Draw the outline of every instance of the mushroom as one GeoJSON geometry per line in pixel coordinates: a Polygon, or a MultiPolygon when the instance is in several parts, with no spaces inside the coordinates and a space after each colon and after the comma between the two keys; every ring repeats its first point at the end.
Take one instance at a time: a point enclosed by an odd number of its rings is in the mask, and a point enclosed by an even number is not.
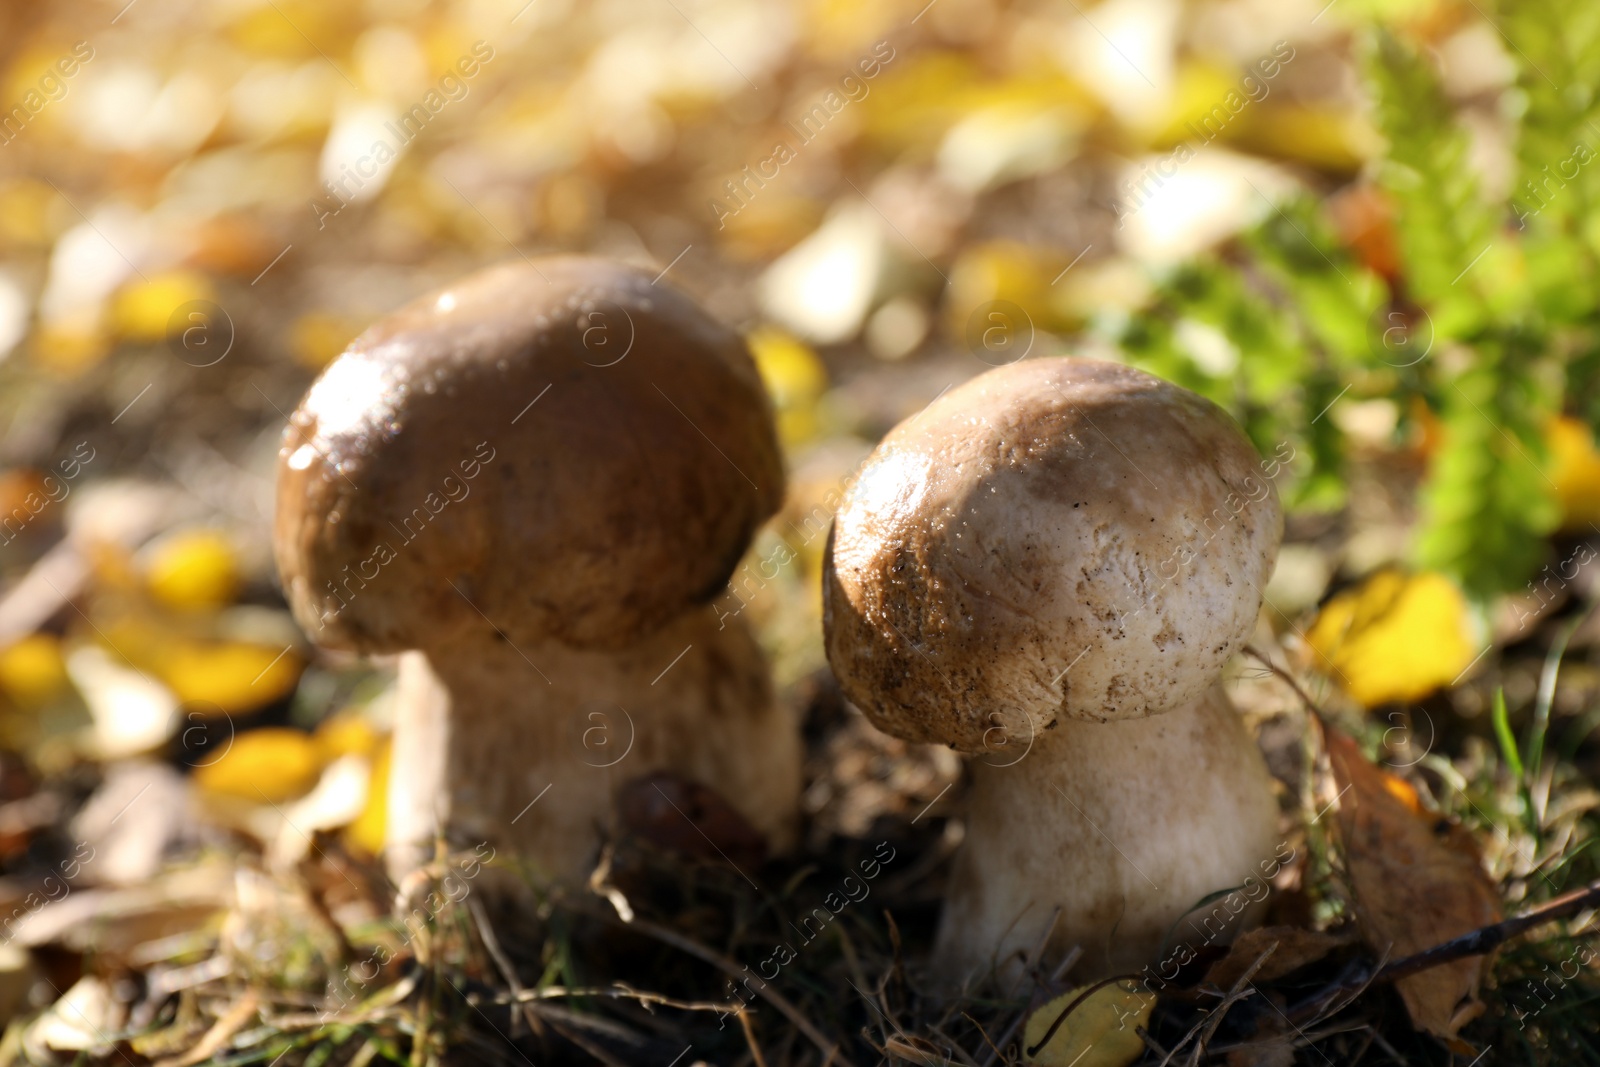
{"type": "Polygon", "coordinates": [[[286,594],[300,626],[326,648],[401,655],[388,837],[391,869],[400,874],[426,854],[440,829],[509,850],[551,880],[584,876],[601,834],[615,825],[615,793],[624,780],[666,771],[717,790],[781,848],[793,831],[799,788],[798,727],[773,704],[761,655],[747,630],[720,624],[706,605],[724,586],[756,530],[780,503],[785,481],[769,402],[744,343],[687,299],[635,269],[595,258],[559,257],[492,267],[396,311],[367,330],[319,378],[289,422],[279,460],[275,551],[286,594]]]}
{"type": "MultiPolygon", "coordinates": [[[[1142,372],[1115,363],[1055,358],[1007,364],[952,390],[890,432],[870,457],[836,515],[824,564],[824,624],[827,655],[846,695],[880,728],[907,740],[944,743],[973,754],[970,809],[935,947],[935,968],[953,983],[993,969],[1014,975],[1018,957],[1048,935],[1048,950],[1084,947],[1083,973],[1116,973],[1151,961],[1174,926],[1209,894],[1239,887],[1277,857],[1276,803],[1263,759],[1219,686],[1222,668],[1252,631],[1282,531],[1278,500],[1253,448],[1232,420],[1208,400],[1142,372]]],[[[1198,923],[1183,936],[1213,939],[1223,931],[1198,923]]]]}

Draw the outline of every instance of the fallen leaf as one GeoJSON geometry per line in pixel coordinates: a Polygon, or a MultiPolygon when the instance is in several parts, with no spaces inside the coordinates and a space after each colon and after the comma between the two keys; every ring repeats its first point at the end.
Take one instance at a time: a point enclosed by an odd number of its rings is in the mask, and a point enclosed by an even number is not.
{"type": "Polygon", "coordinates": [[[1393,206],[1383,192],[1371,183],[1357,182],[1329,199],[1328,203],[1330,216],[1342,243],[1354,253],[1364,266],[1392,282],[1398,279],[1401,271],[1393,221],[1393,206]]]}
{"type": "MultiPolygon", "coordinates": [[[[25,948],[56,945],[107,961],[127,960],[142,946],[179,934],[190,934],[203,927],[232,903],[235,886],[234,868],[226,862],[210,861],[190,867],[169,867],[151,881],[136,886],[108,888],[78,888],[27,913],[12,924],[12,941],[25,948]]],[[[94,862],[86,851],[78,865],[94,862]]]]}
{"type": "Polygon", "coordinates": [[[371,756],[382,740],[373,725],[359,713],[347,711],[333,715],[319,724],[313,735],[325,760],[331,761],[343,755],[371,756]]]}
{"type": "MultiPolygon", "coordinates": [[[[1499,893],[1484,872],[1469,832],[1425,807],[1407,782],[1372,765],[1351,738],[1329,727],[1324,731],[1334,777],[1340,792],[1337,824],[1361,933],[1369,947],[1395,961],[1502,919],[1499,893]]],[[[1416,1028],[1449,1039],[1483,1007],[1475,998],[1487,960],[1482,956],[1453,961],[1400,980],[1397,985],[1416,1028]]]]}
{"type": "Polygon", "coordinates": [[[170,642],[155,668],[185,704],[203,706],[230,713],[247,712],[277,701],[293,690],[299,679],[303,663],[292,650],[247,642],[186,640],[179,639],[170,642]]]}
{"type": "Polygon", "coordinates": [[[347,844],[366,855],[375,856],[381,852],[385,843],[387,820],[387,804],[390,775],[392,743],[386,738],[380,741],[374,756],[363,810],[344,831],[347,844]]]}
{"type": "Polygon", "coordinates": [[[781,439],[790,446],[801,444],[816,436],[818,426],[815,404],[827,387],[827,372],[819,358],[809,345],[788,333],[773,327],[762,327],[752,332],[746,340],[776,411],[781,439]]]}
{"type": "MultiPolygon", "coordinates": [[[[25,1043],[63,1052],[79,1052],[110,1045],[107,1035],[118,1028],[122,1011],[105,980],[87,975],[66,991],[64,995],[31,1025],[25,1043]]],[[[54,1057],[46,1057],[44,1062],[54,1062],[54,1057]]]]}
{"type": "Polygon", "coordinates": [[[71,822],[73,837],[89,850],[94,860],[84,864],[82,882],[109,885],[138,885],[152,881],[169,855],[183,846],[200,842],[201,834],[190,781],[166,764],[137,759],[113,762],[106,768],[104,780],[71,822]]]}
{"type": "Polygon", "coordinates": [[[269,852],[271,859],[287,864],[300,862],[314,847],[311,835],[317,832],[337,829],[355,823],[365,810],[371,783],[371,764],[364,756],[344,755],[328,763],[314,789],[291,804],[285,806],[283,825],[269,852]]]}
{"type": "Polygon", "coordinates": [[[1593,433],[1582,421],[1562,415],[1553,420],[1546,430],[1546,440],[1550,453],[1550,479],[1554,483],[1562,514],[1561,529],[1571,531],[1582,531],[1591,524],[1600,523],[1600,452],[1596,448],[1593,433]]]}
{"type": "Polygon", "coordinates": [[[312,738],[296,729],[267,727],[239,734],[221,757],[196,769],[194,776],[197,783],[206,792],[256,803],[277,803],[305,794],[317,781],[322,769],[321,753],[312,738]]]}
{"type": "Polygon", "coordinates": [[[90,645],[75,649],[67,657],[68,672],[84,699],[93,720],[90,746],[98,757],[104,759],[122,758],[150,751],[166,743],[176,732],[178,721],[178,699],[170,690],[144,673],[121,664],[101,647],[90,645]]]}
{"type": "Polygon", "coordinates": [[[118,293],[113,305],[113,319],[118,330],[123,336],[137,341],[156,342],[166,338],[174,311],[186,303],[195,300],[211,300],[215,295],[214,289],[205,276],[193,271],[174,270],[136,281],[128,285],[118,293]]]}
{"type": "Polygon", "coordinates": [[[1125,1067],[1145,1052],[1145,1045],[1136,1028],[1147,1026],[1157,998],[1154,994],[1131,982],[1119,982],[1100,987],[1075,1008],[1042,1048],[1032,1053],[1061,1014],[1090,987],[1081,987],[1051,1001],[1030,1016],[1024,1029],[1023,1049],[1027,1062],[1042,1067],[1125,1067]]]}
{"type": "Polygon", "coordinates": [[[24,638],[0,651],[0,687],[21,709],[34,710],[44,707],[64,693],[68,684],[67,670],[59,639],[50,634],[35,634],[24,638]]]}
{"type": "Polygon", "coordinates": [[[1368,708],[1390,702],[1418,700],[1457,678],[1472,662],[1482,645],[1475,635],[1465,596],[1449,578],[1432,571],[1408,575],[1396,570],[1384,570],[1355,589],[1330,598],[1307,633],[1307,643],[1318,658],[1316,663],[1355,699],[1368,708]]]}
{"type": "Polygon", "coordinates": [[[199,529],[180,532],[164,539],[150,549],[145,569],[145,579],[152,595],[168,606],[180,609],[214,609],[232,601],[239,584],[239,566],[233,546],[227,538],[215,530],[199,529]]]}
{"type": "Polygon", "coordinates": [[[1228,955],[1211,966],[1206,975],[1206,982],[1225,990],[1231,989],[1235,983],[1269,948],[1274,949],[1255,973],[1254,981],[1271,981],[1321,959],[1334,949],[1348,943],[1347,939],[1334,934],[1287,926],[1276,926],[1251,930],[1239,936],[1230,947],[1228,955]]]}

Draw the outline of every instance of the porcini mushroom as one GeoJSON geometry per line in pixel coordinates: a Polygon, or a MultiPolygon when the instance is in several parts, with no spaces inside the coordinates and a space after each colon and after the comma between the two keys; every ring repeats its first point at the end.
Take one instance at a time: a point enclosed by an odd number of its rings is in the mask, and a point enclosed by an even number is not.
{"type": "Polygon", "coordinates": [[[493,267],[401,309],[367,330],[323,373],[292,417],[280,452],[275,547],[280,574],[297,621],[320,645],[366,653],[403,653],[390,803],[391,868],[404,870],[443,828],[513,851],[552,879],[583,876],[601,831],[614,823],[614,792],[622,780],[665,771],[709,785],[781,844],[798,808],[799,756],[796,726],[773,706],[760,653],[745,630],[720,627],[705,605],[723,587],[758,526],[780,502],[785,482],[769,403],[743,340],[643,271],[595,258],[559,257],[493,267]],[[592,752],[600,728],[614,749],[592,752]]]}
{"type": "Polygon", "coordinates": [[[966,841],[955,865],[935,952],[935,966],[949,982],[1014,967],[1060,912],[1048,945],[1058,953],[1077,943],[1086,951],[1081,976],[1133,969],[1152,960],[1166,934],[1208,894],[1240,886],[1276,856],[1276,807],[1264,761],[1219,686],[1222,668],[1251,633],[1281,537],[1280,504],[1252,446],[1227,414],[1197,395],[1123,365],[1076,359],[1039,359],[996,368],[952,390],[889,433],[873,453],[836,515],[823,575],[827,655],[846,695],[880,728],[908,740],[945,743],[981,757],[973,761],[966,841]]]}

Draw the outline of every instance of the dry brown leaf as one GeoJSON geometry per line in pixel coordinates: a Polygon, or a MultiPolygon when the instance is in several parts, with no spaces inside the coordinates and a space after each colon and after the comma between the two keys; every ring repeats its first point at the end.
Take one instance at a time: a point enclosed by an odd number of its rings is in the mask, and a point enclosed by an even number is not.
{"type": "MultiPolygon", "coordinates": [[[[1339,795],[1338,825],[1361,932],[1370,948],[1397,960],[1502,919],[1498,890],[1484,873],[1474,843],[1465,829],[1424,808],[1412,786],[1368,762],[1352,739],[1328,727],[1325,738],[1339,795]]],[[[1449,1039],[1483,1008],[1475,997],[1487,958],[1476,957],[1451,962],[1400,980],[1397,984],[1415,1027],[1449,1039]]]]}
{"type": "Polygon", "coordinates": [[[1224,990],[1231,989],[1241,976],[1270,948],[1276,946],[1255,973],[1254,980],[1258,982],[1275,980],[1322,958],[1334,949],[1349,942],[1338,935],[1288,926],[1275,926],[1248,931],[1237,938],[1226,956],[1211,966],[1206,976],[1206,981],[1224,990]]]}

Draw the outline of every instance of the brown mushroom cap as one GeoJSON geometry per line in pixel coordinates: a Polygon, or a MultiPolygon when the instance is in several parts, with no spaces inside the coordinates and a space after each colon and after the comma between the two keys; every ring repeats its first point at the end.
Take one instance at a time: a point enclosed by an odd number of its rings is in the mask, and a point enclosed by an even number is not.
{"type": "Polygon", "coordinates": [[[557,257],[490,268],[403,308],[366,330],[318,379],[290,421],[279,458],[275,550],[285,589],[299,623],[322,645],[372,652],[427,649],[485,618],[513,644],[553,639],[582,648],[621,648],[713,596],[723,586],[758,526],[780,503],[785,482],[769,403],[744,342],[685,297],[636,269],[596,258],[557,257]]]}
{"type": "Polygon", "coordinates": [[[1031,738],[1058,718],[1107,721],[1159,713],[1198,698],[1251,631],[1282,532],[1278,498],[1255,450],[1231,418],[1211,402],[1150,375],[1118,364],[1074,359],[1039,359],[996,368],[953,390],[895,429],[879,444],[836,515],[823,581],[826,652],[845,692],[882,730],[910,740],[941,742],[972,752],[1005,738],[1031,738]]]}

